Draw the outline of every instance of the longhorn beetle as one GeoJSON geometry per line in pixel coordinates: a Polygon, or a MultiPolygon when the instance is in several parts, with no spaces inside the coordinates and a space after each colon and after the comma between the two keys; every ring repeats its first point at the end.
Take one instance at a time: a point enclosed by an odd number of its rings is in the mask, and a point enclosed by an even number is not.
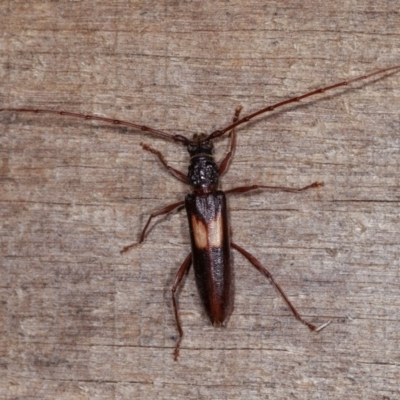
{"type": "MultiPolygon", "coordinates": [[[[168,165],[161,153],[148,145],[142,144],[143,149],[154,154],[165,168],[176,178],[192,187],[192,192],[186,195],[185,200],[168,205],[150,215],[140,237],[139,243],[143,242],[152,219],[178,209],[186,208],[189,225],[192,251],[186,258],[179,269],[172,288],[172,299],[176,323],[179,335],[174,351],[174,360],[178,358],[180,345],[183,337],[183,332],[179,317],[176,292],[185,274],[193,263],[198,290],[208,317],[215,326],[222,326],[233,310],[232,269],[229,252],[231,247],[239,252],[259,271],[266,276],[288,305],[296,319],[305,325],[312,331],[320,331],[328,325],[329,321],[317,327],[302,318],[271,274],[257,259],[241,247],[230,240],[226,199],[226,194],[247,192],[263,189],[298,193],[323,186],[323,182],[315,182],[300,188],[260,185],[242,186],[223,191],[218,190],[218,178],[225,173],[228,167],[236,146],[235,128],[262,114],[272,111],[285,105],[298,102],[306,98],[357,82],[377,75],[396,72],[400,69],[399,65],[374,71],[364,75],[311,91],[305,94],[266,107],[240,118],[241,106],[236,109],[232,123],[222,129],[206,134],[194,135],[193,140],[179,134],[172,134],[146,126],[120,120],[98,116],[53,110],[16,108],[4,108],[0,110],[20,113],[53,114],[103,122],[110,124],[125,126],[185,145],[190,156],[190,162],[187,175],[168,165]],[[231,133],[229,152],[218,166],[213,157],[213,140],[229,132],[231,133]]],[[[125,247],[120,251],[123,253],[134,247],[136,243],[125,247]]]]}

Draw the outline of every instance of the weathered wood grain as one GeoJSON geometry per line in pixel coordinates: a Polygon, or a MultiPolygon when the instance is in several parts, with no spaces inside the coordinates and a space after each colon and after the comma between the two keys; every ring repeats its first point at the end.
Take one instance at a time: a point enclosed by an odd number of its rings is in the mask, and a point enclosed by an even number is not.
{"type": "MultiPolygon", "coordinates": [[[[121,257],[119,249],[137,239],[149,212],[181,199],[188,188],[169,177],[152,155],[141,151],[142,140],[161,150],[174,167],[186,170],[187,158],[185,148],[125,129],[48,116],[0,114],[1,149],[0,376],[0,398],[59,399],[392,399],[399,398],[400,365],[399,180],[400,74],[273,113],[238,130],[238,148],[230,171],[223,179],[223,188],[252,183],[303,185],[319,179],[326,183],[324,189],[299,195],[284,193],[255,193],[230,198],[233,238],[266,264],[303,315],[316,324],[332,318],[332,324],[318,335],[299,324],[269,284],[239,255],[235,253],[236,307],[226,329],[213,329],[202,312],[191,272],[180,295],[181,318],[185,332],[179,363],[171,358],[176,335],[170,292],[175,273],[190,249],[184,213],[165,218],[153,228],[145,244],[121,257]]],[[[116,117],[186,135],[211,131],[228,124],[238,103],[244,106],[243,114],[277,101],[384,66],[399,64],[400,24],[398,1],[301,2],[297,1],[137,2],[110,1],[72,2],[32,2],[9,0],[0,3],[0,108],[14,106],[59,109],[116,117]]],[[[227,141],[217,142],[217,158],[227,150],[227,141]]]]}

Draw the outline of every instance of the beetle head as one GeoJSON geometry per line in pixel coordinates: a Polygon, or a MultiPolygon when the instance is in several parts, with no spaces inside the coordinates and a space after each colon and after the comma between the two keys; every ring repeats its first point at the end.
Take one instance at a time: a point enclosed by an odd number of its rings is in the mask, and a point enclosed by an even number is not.
{"type": "Polygon", "coordinates": [[[203,134],[195,134],[192,139],[187,145],[187,149],[191,157],[191,158],[195,156],[202,155],[212,156],[213,148],[213,144],[211,140],[207,140],[207,135],[203,134]]]}

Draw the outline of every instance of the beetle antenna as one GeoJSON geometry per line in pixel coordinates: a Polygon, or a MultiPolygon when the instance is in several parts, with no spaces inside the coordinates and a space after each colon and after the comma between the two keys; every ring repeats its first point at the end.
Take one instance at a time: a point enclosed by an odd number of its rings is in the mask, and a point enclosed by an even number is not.
{"type": "Polygon", "coordinates": [[[394,73],[400,70],[400,65],[395,66],[377,70],[373,72],[348,80],[343,81],[332,85],[317,89],[302,95],[291,98],[266,107],[244,117],[220,130],[217,130],[211,133],[207,138],[208,140],[223,136],[224,134],[240,125],[244,124],[257,116],[267,112],[270,112],[276,109],[285,105],[293,103],[298,102],[306,98],[319,94],[324,93],[329,91],[343,86],[347,86],[356,82],[364,80],[373,76],[382,74],[386,73],[390,71],[394,73]]]}
{"type": "Polygon", "coordinates": [[[54,114],[58,115],[78,118],[87,120],[104,122],[108,124],[130,127],[143,132],[147,132],[155,136],[160,137],[164,139],[172,140],[176,142],[182,142],[185,146],[191,141],[184,136],[176,134],[172,134],[156,129],[143,125],[141,125],[121,120],[104,117],[93,115],[89,115],[64,111],[41,109],[10,108],[2,108],[0,112],[5,111],[22,113],[45,114],[54,114]]]}

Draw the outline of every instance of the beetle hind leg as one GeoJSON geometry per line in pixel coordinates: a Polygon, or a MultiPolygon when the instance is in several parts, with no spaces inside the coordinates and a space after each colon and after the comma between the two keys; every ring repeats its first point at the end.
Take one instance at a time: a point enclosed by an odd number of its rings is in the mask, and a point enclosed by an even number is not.
{"type": "Polygon", "coordinates": [[[231,246],[238,251],[260,272],[266,277],[279,293],[282,297],[291,310],[295,318],[299,321],[305,325],[312,331],[318,332],[325,328],[326,326],[330,324],[331,320],[322,324],[318,326],[312,324],[305,320],[299,313],[286,295],[282,289],[275,280],[270,272],[253,256],[241,247],[231,241],[231,246]]]}
{"type": "Polygon", "coordinates": [[[183,337],[183,330],[180,322],[178,304],[176,296],[176,292],[180,285],[184,275],[189,269],[192,262],[192,252],[186,258],[179,269],[177,275],[176,275],[174,284],[171,290],[172,292],[172,298],[175,318],[178,331],[179,337],[176,343],[174,351],[174,360],[177,361],[179,354],[180,345],[183,337]]]}

